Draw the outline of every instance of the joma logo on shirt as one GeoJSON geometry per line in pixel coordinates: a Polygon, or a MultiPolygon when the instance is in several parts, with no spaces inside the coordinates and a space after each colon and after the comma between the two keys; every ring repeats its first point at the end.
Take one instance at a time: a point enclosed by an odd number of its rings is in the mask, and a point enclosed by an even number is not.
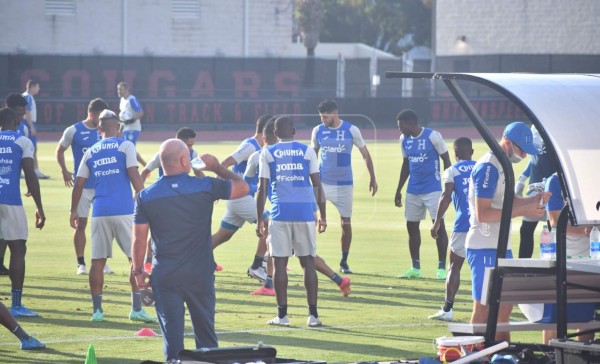
{"type": "Polygon", "coordinates": [[[282,164],[276,165],[276,172],[291,170],[303,170],[304,168],[302,164],[303,163],[288,163],[286,164],[282,164]]]}
{"type": "Polygon", "coordinates": [[[113,157],[102,158],[98,160],[94,161],[94,162],[93,168],[97,168],[96,167],[105,165],[110,164],[117,163],[117,161],[116,157],[113,156],[113,157]]]}
{"type": "Polygon", "coordinates": [[[10,147],[0,147],[0,154],[11,154],[12,152],[12,148],[10,147]]]}

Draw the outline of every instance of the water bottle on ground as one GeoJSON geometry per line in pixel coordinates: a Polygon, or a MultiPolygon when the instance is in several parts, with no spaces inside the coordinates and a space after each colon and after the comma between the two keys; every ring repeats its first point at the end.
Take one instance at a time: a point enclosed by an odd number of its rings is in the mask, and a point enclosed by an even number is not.
{"type": "Polygon", "coordinates": [[[600,231],[598,227],[594,226],[590,234],[590,258],[595,259],[600,259],[600,231]]]}
{"type": "Polygon", "coordinates": [[[551,233],[545,224],[541,233],[540,242],[540,259],[556,259],[556,239],[555,228],[551,233]]]}

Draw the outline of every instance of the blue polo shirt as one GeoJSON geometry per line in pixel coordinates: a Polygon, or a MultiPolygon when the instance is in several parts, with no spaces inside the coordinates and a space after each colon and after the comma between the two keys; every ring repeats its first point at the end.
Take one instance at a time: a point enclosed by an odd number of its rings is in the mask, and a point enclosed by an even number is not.
{"type": "Polygon", "coordinates": [[[175,280],[179,283],[188,281],[193,282],[197,281],[199,275],[204,276],[213,276],[215,267],[211,239],[211,226],[214,201],[221,199],[229,199],[231,192],[231,182],[224,180],[208,177],[198,178],[184,174],[174,175],[164,176],[138,194],[134,217],[135,224],[149,224],[152,237],[152,246],[154,255],[152,280],[175,280]]]}

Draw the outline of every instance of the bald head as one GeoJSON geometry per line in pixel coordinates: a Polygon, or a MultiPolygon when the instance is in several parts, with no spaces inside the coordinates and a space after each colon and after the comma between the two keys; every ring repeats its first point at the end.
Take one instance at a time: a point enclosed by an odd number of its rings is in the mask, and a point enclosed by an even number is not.
{"type": "Polygon", "coordinates": [[[181,139],[169,139],[161,144],[159,151],[160,162],[165,175],[172,175],[184,173],[189,173],[191,166],[190,168],[189,150],[186,144],[181,139]]]}

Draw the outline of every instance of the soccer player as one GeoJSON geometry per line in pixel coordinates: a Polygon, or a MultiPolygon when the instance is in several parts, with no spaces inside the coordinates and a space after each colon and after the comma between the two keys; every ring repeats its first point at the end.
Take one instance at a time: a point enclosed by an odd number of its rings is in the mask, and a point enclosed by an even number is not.
{"type": "Polygon", "coordinates": [[[214,325],[215,309],[214,261],[211,240],[211,222],[214,200],[236,198],[247,194],[249,188],[242,178],[221,165],[214,156],[202,155],[206,170],[214,172],[223,179],[205,177],[197,178],[189,176],[190,162],[186,145],[179,139],[169,139],[162,144],[159,153],[164,176],[138,194],[135,213],[134,240],[132,247],[132,270],[140,287],[148,286],[148,276],[143,267],[148,231],[151,230],[155,263],[151,281],[159,323],[163,336],[163,351],[167,362],[175,362],[184,346],[184,302],[187,307],[193,326],[196,348],[218,346],[214,325]]]}
{"type": "Polygon", "coordinates": [[[9,108],[1,108],[0,113],[0,172],[0,228],[0,243],[7,245],[11,252],[10,265],[9,264],[12,293],[12,303],[10,311],[13,317],[28,316],[38,316],[37,312],[30,311],[21,303],[25,274],[25,267],[26,243],[28,236],[28,225],[22,201],[20,187],[20,175],[23,170],[28,191],[36,204],[36,228],[43,229],[45,222],[45,216],[42,204],[39,182],[33,167],[33,156],[34,150],[32,142],[27,138],[21,136],[15,131],[17,120],[17,113],[9,108]]]}
{"type": "MultiPolygon", "coordinates": [[[[19,135],[29,138],[29,129],[27,125],[27,121],[23,118],[26,112],[27,101],[21,94],[15,93],[11,93],[5,98],[5,102],[6,106],[14,111],[17,115],[17,125],[16,130],[19,135]]],[[[0,238],[0,276],[9,276],[9,271],[4,264],[4,260],[7,247],[6,243],[4,243],[0,238]]]]}
{"type": "MultiPolygon", "coordinates": [[[[118,117],[109,109],[100,112],[98,128],[102,135],[102,139],[86,151],[79,167],[72,194],[70,221],[71,226],[76,230],[79,219],[77,209],[86,181],[93,175],[95,179],[92,218],[91,224],[92,234],[92,262],[89,274],[89,282],[93,305],[93,312],[92,321],[104,321],[104,312],[102,308],[102,293],[104,282],[103,270],[107,258],[112,257],[112,244],[115,239],[125,254],[131,261],[131,250],[134,202],[131,191],[132,184],[137,194],[144,188],[137,169],[135,146],[131,142],[117,137],[119,129],[118,117]]],[[[145,312],[141,306],[141,296],[134,277],[131,272],[129,276],[132,293],[132,309],[129,315],[129,320],[144,322],[155,322],[156,320],[145,312]]]]}
{"type": "MultiPolygon", "coordinates": [[[[192,148],[195,144],[195,140],[196,134],[191,128],[185,127],[181,127],[176,133],[176,138],[183,141],[188,147],[190,160],[198,157],[198,153],[192,148]]],[[[153,170],[158,169],[158,174],[161,178],[163,174],[163,170],[160,164],[160,157],[159,153],[156,153],[143,169],[140,175],[141,175],[142,181],[146,182],[145,181],[149,175],[153,170]]],[[[194,174],[198,177],[202,177],[205,175],[199,170],[194,170],[194,174]]]]}
{"type": "MultiPolygon", "coordinates": [[[[348,277],[340,277],[333,269],[332,270],[320,256],[315,255],[315,267],[318,272],[323,274],[333,281],[338,286],[344,297],[349,296],[351,289],[351,279],[348,277]]],[[[273,288],[272,276],[273,266],[271,257],[269,256],[266,280],[260,288],[252,292],[251,295],[257,295],[274,296],[275,292],[273,288]]],[[[253,179],[259,174],[259,159],[261,151],[256,151],[249,159],[244,178],[249,184],[257,182],[253,179]]],[[[273,145],[277,143],[277,138],[274,133],[274,123],[277,117],[272,117],[265,126],[262,133],[264,144],[264,148],[273,145]]],[[[264,224],[268,226],[268,213],[264,213],[263,218],[264,224]]],[[[270,185],[268,185],[267,197],[271,202],[271,192],[270,185]]],[[[256,266],[250,267],[253,269],[258,269],[260,265],[255,262],[256,266]]]]}
{"type": "Polygon", "coordinates": [[[352,238],[351,220],[353,203],[353,177],[351,161],[351,155],[354,145],[358,148],[365,161],[370,176],[369,189],[374,197],[378,189],[372,159],[360,132],[356,126],[340,119],[337,104],[332,100],[324,100],[317,107],[322,124],[315,127],[312,132],[311,143],[317,154],[321,151],[320,172],[320,177],[326,198],[334,204],[340,214],[342,231],[341,240],[341,249],[340,272],[347,274],[353,273],[347,262],[352,238]]]}
{"type": "MultiPolygon", "coordinates": [[[[529,180],[528,185],[542,182],[556,172],[556,168],[550,156],[547,152],[543,141],[537,129],[532,124],[531,129],[534,143],[540,154],[530,156],[529,162],[525,170],[521,175],[515,185],[515,193],[522,196],[526,181],[529,180]]],[[[522,222],[520,229],[520,235],[519,258],[531,258],[533,254],[534,242],[534,233],[539,221],[545,221],[547,216],[543,216],[540,220],[532,220],[524,216],[522,222]]]]}
{"type": "MultiPolygon", "coordinates": [[[[403,159],[399,181],[395,197],[395,203],[396,207],[402,207],[402,189],[408,179],[405,213],[406,223],[409,236],[409,249],[412,261],[412,267],[398,278],[423,278],[420,262],[420,248],[421,242],[420,221],[424,219],[428,210],[432,221],[436,218],[439,198],[441,194],[440,171],[439,159],[442,159],[445,171],[451,164],[447,148],[440,133],[432,129],[420,126],[417,115],[413,110],[405,109],[398,114],[397,118],[399,129],[401,130],[400,143],[402,149],[403,159]]],[[[438,253],[438,260],[437,279],[446,279],[446,273],[445,264],[448,239],[444,224],[443,217],[439,221],[440,227],[437,234],[436,242],[438,253]]]]}
{"type": "Polygon", "coordinates": [[[0,323],[5,327],[14,335],[18,338],[21,343],[21,350],[32,350],[43,349],[47,346],[40,342],[32,336],[28,334],[23,329],[14,318],[4,304],[0,302],[0,323]]]}
{"type": "MultiPolygon", "coordinates": [[[[121,125],[122,138],[130,141],[135,145],[141,133],[141,119],[144,114],[144,112],[137,98],[131,94],[129,85],[125,82],[120,82],[117,86],[118,94],[120,98],[119,111],[119,118],[121,125]]],[[[139,153],[136,152],[136,157],[138,162],[145,166],[146,163],[139,153]]]]}
{"type": "Polygon", "coordinates": [[[320,219],[318,219],[318,232],[324,232],[326,228],[326,201],[320,181],[316,154],[312,148],[292,140],[295,133],[292,120],[285,116],[279,116],[275,122],[275,134],[280,141],[276,144],[268,147],[261,152],[259,164],[259,187],[257,199],[257,234],[266,239],[263,217],[264,208],[267,196],[267,184],[271,183],[271,207],[268,233],[270,252],[274,259],[274,278],[278,312],[275,318],[266,323],[270,325],[289,326],[289,320],[287,314],[287,291],[288,279],[286,270],[289,257],[295,254],[299,259],[304,271],[304,282],[306,290],[309,313],[307,323],[309,327],[321,326],[322,322],[319,318],[317,308],[318,284],[314,260],[316,253],[316,246],[314,204],[317,203],[320,211],[320,219]]]}
{"type": "Polygon", "coordinates": [[[465,241],[469,226],[470,213],[468,203],[469,178],[475,162],[471,159],[473,154],[472,141],[468,138],[462,137],[456,139],[453,146],[457,163],[444,171],[443,179],[444,189],[440,198],[434,223],[431,232],[432,237],[436,240],[445,213],[452,202],[456,211],[455,219],[450,241],[450,267],[445,286],[445,301],[442,309],[427,318],[445,321],[452,321],[453,314],[452,310],[455,296],[460,286],[460,272],[466,255],[465,248],[465,241]]]}
{"type": "MultiPolygon", "coordinates": [[[[227,241],[242,227],[245,222],[256,223],[257,219],[256,213],[257,213],[254,197],[256,190],[256,182],[251,187],[248,195],[243,197],[226,201],[226,205],[227,209],[222,219],[221,224],[217,232],[213,234],[212,239],[213,249],[227,241]]],[[[255,152],[261,149],[263,145],[262,131],[264,126],[271,117],[271,115],[262,115],[257,119],[255,132],[254,136],[244,140],[233,153],[220,163],[226,168],[233,166],[232,170],[242,178],[247,166],[247,162],[250,156],[255,152]]],[[[257,263],[262,264],[264,254],[266,253],[266,242],[259,240],[256,254],[253,260],[252,266],[248,269],[247,274],[251,277],[255,278],[262,282],[266,280],[266,273],[262,268],[252,269],[257,263]]]]}
{"type": "MultiPolygon", "coordinates": [[[[497,248],[505,187],[505,173],[497,157],[490,151],[478,160],[473,168],[470,179],[468,197],[470,216],[470,225],[466,240],[467,260],[471,268],[472,284],[473,308],[471,319],[471,323],[487,323],[489,307],[481,304],[481,300],[485,268],[494,266],[496,258],[497,248]]],[[[527,156],[539,153],[533,142],[532,132],[524,122],[515,122],[508,125],[499,144],[503,151],[512,163],[517,163],[527,156]]],[[[536,218],[542,217],[545,211],[543,205],[548,201],[549,193],[526,198],[514,197],[512,212],[512,217],[525,216],[536,218]]],[[[500,304],[500,309],[498,315],[498,323],[507,323],[513,306],[509,304],[500,304]]],[[[510,341],[510,333],[496,333],[496,341],[510,341]]],[[[512,258],[509,236],[506,258],[512,258]]]]}
{"type": "Polygon", "coordinates": [[[26,85],[26,91],[22,95],[27,101],[25,118],[29,131],[29,138],[32,142],[34,146],[34,169],[39,179],[47,179],[51,178],[40,171],[37,156],[37,129],[36,125],[37,119],[37,109],[34,97],[40,92],[40,86],[39,82],[29,79],[26,85]]]}
{"type": "MultiPolygon", "coordinates": [[[[73,181],[85,152],[102,138],[98,130],[99,116],[102,111],[110,107],[104,100],[98,98],[91,101],[88,106],[88,115],[86,119],[78,122],[66,128],[59,142],[55,153],[57,161],[61,169],[64,182],[66,187],[73,187],[73,181]],[[70,146],[74,161],[73,172],[69,171],[65,162],[65,152],[70,146]]],[[[83,275],[87,274],[87,270],[84,255],[86,240],[86,236],[85,231],[87,224],[89,213],[94,195],[94,176],[92,175],[85,183],[81,198],[77,207],[78,223],[73,235],[74,246],[77,260],[77,275],[83,275]]],[[[109,274],[110,270],[105,264],[104,272],[109,274]]]]}

